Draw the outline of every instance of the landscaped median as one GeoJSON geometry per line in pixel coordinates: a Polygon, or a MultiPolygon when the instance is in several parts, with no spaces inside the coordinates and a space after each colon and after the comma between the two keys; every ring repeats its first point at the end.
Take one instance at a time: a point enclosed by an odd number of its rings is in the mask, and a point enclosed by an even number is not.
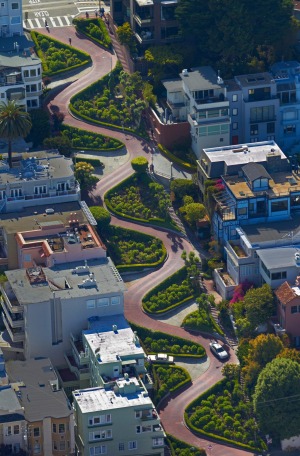
{"type": "Polygon", "coordinates": [[[260,452],[266,449],[266,445],[259,434],[251,403],[247,403],[243,394],[243,391],[236,377],[226,377],[209,389],[188,405],[185,411],[184,419],[187,425],[195,434],[219,441],[228,445],[236,446],[252,452],[256,451],[260,452]]]}
{"type": "Polygon", "coordinates": [[[206,357],[206,352],[203,346],[197,343],[172,335],[167,334],[159,331],[155,331],[142,327],[130,322],[132,329],[137,332],[142,345],[146,353],[151,354],[164,353],[177,357],[184,357],[195,358],[197,359],[206,357]]]}
{"type": "Polygon", "coordinates": [[[185,386],[191,383],[191,379],[190,375],[187,370],[181,367],[172,365],[161,365],[153,363],[155,364],[150,364],[149,369],[153,377],[154,383],[154,391],[155,389],[154,401],[156,405],[169,393],[174,393],[185,386]]]}
{"type": "Polygon", "coordinates": [[[147,293],[142,300],[142,304],[143,308],[147,313],[159,315],[171,310],[195,298],[196,294],[191,281],[188,276],[188,272],[186,267],[183,267],[173,274],[147,293]]]}
{"type": "Polygon", "coordinates": [[[161,240],[152,236],[136,231],[114,226],[110,226],[105,236],[105,243],[108,249],[109,254],[111,257],[119,272],[128,272],[144,270],[146,268],[155,268],[161,266],[165,260],[167,255],[167,252],[161,240]]]}
{"type": "Polygon", "coordinates": [[[111,49],[111,45],[112,45],[110,36],[104,23],[102,19],[98,18],[85,19],[83,18],[73,18],[73,25],[76,27],[76,31],[81,33],[95,43],[107,49],[111,49]]]}
{"type": "Polygon", "coordinates": [[[88,54],[73,47],[63,43],[47,35],[42,34],[35,31],[31,31],[31,37],[34,43],[38,57],[41,59],[43,71],[43,76],[52,76],[60,74],[64,72],[85,66],[91,63],[91,58],[88,54]]]}
{"type": "Polygon", "coordinates": [[[193,447],[182,441],[178,439],[173,436],[168,434],[167,437],[167,442],[170,448],[171,454],[173,456],[206,456],[207,454],[205,450],[203,449],[193,447]]]}
{"type": "Polygon", "coordinates": [[[135,173],[130,176],[111,189],[105,194],[104,199],[107,209],[118,216],[138,222],[147,223],[175,230],[178,228],[172,221],[168,213],[169,200],[164,190],[163,186],[153,182],[146,173],[135,173]]]}
{"type": "Polygon", "coordinates": [[[63,124],[62,123],[61,131],[61,135],[69,138],[72,142],[72,148],[79,150],[89,150],[94,151],[109,152],[119,150],[125,147],[124,143],[117,139],[107,136],[93,132],[63,124]]]}

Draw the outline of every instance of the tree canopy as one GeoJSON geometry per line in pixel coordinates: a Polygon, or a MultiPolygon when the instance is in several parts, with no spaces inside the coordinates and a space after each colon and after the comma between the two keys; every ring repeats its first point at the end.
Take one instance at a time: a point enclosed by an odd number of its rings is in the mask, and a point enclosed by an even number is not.
{"type": "Polygon", "coordinates": [[[300,391],[300,365],[296,362],[292,360],[283,358],[276,358],[268,364],[259,375],[254,395],[254,409],[256,413],[261,430],[273,436],[279,436],[281,439],[299,435],[300,423],[299,405],[300,391]]]}
{"type": "Polygon", "coordinates": [[[269,318],[273,315],[274,309],[274,299],[272,291],[270,286],[265,283],[262,287],[258,288],[252,288],[248,290],[244,298],[244,305],[246,313],[246,317],[250,324],[253,329],[261,324],[266,323],[269,318]]]}
{"type": "Polygon", "coordinates": [[[101,234],[105,233],[108,229],[111,221],[111,216],[108,210],[101,206],[93,206],[89,208],[96,221],[98,230],[101,234]]]}

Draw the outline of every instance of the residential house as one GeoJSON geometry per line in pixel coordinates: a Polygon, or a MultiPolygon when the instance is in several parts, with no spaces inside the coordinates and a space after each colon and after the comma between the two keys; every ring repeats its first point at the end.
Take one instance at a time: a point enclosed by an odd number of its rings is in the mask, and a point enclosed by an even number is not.
{"type": "Polygon", "coordinates": [[[180,39],[178,22],[175,16],[175,12],[177,5],[177,0],[116,0],[110,0],[110,13],[114,22],[120,25],[129,22],[137,40],[142,46],[172,43],[180,39]]]}
{"type": "Polygon", "coordinates": [[[296,346],[299,347],[300,345],[300,287],[299,276],[294,283],[295,285],[290,285],[286,280],[275,292],[277,299],[277,315],[279,322],[280,326],[292,337],[296,346]]]}
{"type": "Polygon", "coordinates": [[[29,359],[26,361],[9,361],[7,364],[7,370],[11,384],[16,391],[21,406],[27,423],[27,427],[24,437],[27,443],[26,448],[30,455],[53,456],[59,456],[64,455],[75,456],[74,431],[74,420],[72,407],[63,390],[60,389],[57,376],[52,364],[48,358],[39,357],[35,359],[29,359]]]}
{"type": "Polygon", "coordinates": [[[77,454],[81,456],[88,456],[101,454],[116,455],[120,454],[125,455],[164,456],[164,440],[165,434],[161,425],[159,416],[148,393],[143,384],[137,377],[129,377],[126,373],[124,378],[120,378],[107,388],[101,387],[73,391],[73,404],[76,422],[75,435],[77,454]]]}
{"type": "Polygon", "coordinates": [[[24,411],[21,406],[16,393],[10,384],[5,386],[0,386],[0,445],[5,445],[10,452],[11,455],[18,454],[20,450],[27,450],[26,434],[27,430],[27,426],[24,414],[24,411]]]}

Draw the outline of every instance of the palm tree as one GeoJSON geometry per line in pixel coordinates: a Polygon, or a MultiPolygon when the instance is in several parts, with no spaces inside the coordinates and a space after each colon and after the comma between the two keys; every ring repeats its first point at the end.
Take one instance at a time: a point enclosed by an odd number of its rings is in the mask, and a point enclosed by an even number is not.
{"type": "Polygon", "coordinates": [[[16,104],[15,101],[8,101],[7,103],[3,102],[0,103],[0,137],[8,139],[8,163],[10,168],[12,168],[12,140],[21,137],[25,137],[30,132],[32,125],[31,119],[29,114],[16,104]]]}

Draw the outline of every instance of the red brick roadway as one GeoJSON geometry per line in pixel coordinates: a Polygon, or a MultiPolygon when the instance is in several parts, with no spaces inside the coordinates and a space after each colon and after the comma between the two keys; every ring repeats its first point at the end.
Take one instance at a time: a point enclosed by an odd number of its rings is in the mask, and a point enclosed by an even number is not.
{"type": "MultiPolygon", "coordinates": [[[[221,379],[221,363],[211,356],[209,350],[209,339],[193,335],[181,328],[169,325],[151,318],[142,311],[141,302],[143,295],[153,287],[179,269],[183,263],[181,256],[183,250],[189,252],[193,250],[192,245],[185,239],[180,236],[159,229],[141,225],[112,217],[112,224],[141,231],[155,236],[162,240],[168,252],[168,257],[164,265],[161,269],[133,282],[125,294],[125,315],[128,320],[151,329],[158,330],[194,341],[199,342],[204,346],[210,359],[210,365],[207,371],[194,381],[190,387],[176,397],[172,398],[162,409],[160,413],[163,425],[167,432],[195,447],[201,447],[207,450],[210,456],[243,456],[250,454],[241,450],[221,445],[196,436],[184,426],[183,417],[185,408],[190,402],[216,382],[221,379]],[[211,443],[213,449],[208,449],[211,443]]],[[[73,117],[68,110],[70,98],[83,89],[109,72],[116,62],[117,58],[86,39],[78,37],[72,27],[50,29],[50,35],[69,45],[69,38],[72,38],[72,46],[89,53],[93,62],[92,68],[81,77],[63,90],[52,99],[51,104],[65,114],[65,123],[72,126],[107,135],[125,142],[130,159],[142,155],[149,158],[150,145],[130,135],[86,123],[73,117]]],[[[95,202],[101,202],[106,191],[132,173],[130,161],[128,161],[111,174],[103,177],[99,182],[96,188],[90,196],[95,202]]],[[[235,352],[231,351],[231,362],[237,362],[235,352]]],[[[47,30],[38,30],[47,35],[47,30]]]]}

